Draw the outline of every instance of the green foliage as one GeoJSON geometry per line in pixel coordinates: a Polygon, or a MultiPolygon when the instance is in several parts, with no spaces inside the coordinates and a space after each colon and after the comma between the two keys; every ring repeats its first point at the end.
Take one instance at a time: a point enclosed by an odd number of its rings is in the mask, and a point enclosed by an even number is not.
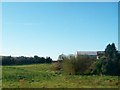
{"type": "Polygon", "coordinates": [[[59,62],[52,63],[52,68],[51,66],[52,70],[58,71],[62,69],[62,65],[61,62],[57,61],[59,62]]]}
{"type": "Polygon", "coordinates": [[[76,74],[90,74],[90,70],[89,69],[92,64],[96,59],[91,57],[92,56],[84,55],[78,55],[76,58],[75,68],[76,72],[76,74]]]}
{"type": "Polygon", "coordinates": [[[107,63],[106,63],[104,68],[105,70],[104,74],[113,75],[118,75],[119,73],[118,69],[119,67],[118,68],[119,64],[118,66],[119,61],[118,56],[118,51],[117,51],[114,43],[113,42],[110,46],[110,44],[106,47],[105,52],[106,59],[107,63]]]}
{"type": "Polygon", "coordinates": [[[119,53],[117,51],[114,43],[110,44],[108,44],[105,50],[105,55],[104,55],[99,59],[96,61],[94,65],[95,65],[93,69],[92,73],[97,74],[113,75],[119,75],[119,64],[120,66],[119,61],[120,59],[117,57],[119,57],[119,53]]]}
{"type": "Polygon", "coordinates": [[[102,73],[106,71],[104,67],[105,67],[106,61],[106,60],[105,56],[103,56],[95,62],[93,64],[91,73],[94,74],[100,74],[98,75],[104,74],[102,73]]]}
{"type": "Polygon", "coordinates": [[[112,60],[113,58],[114,61],[117,60],[118,56],[117,55],[118,52],[117,51],[114,43],[110,44],[108,44],[105,50],[105,57],[106,55],[107,59],[112,60]]]}
{"type": "Polygon", "coordinates": [[[46,63],[52,63],[52,59],[50,57],[46,57],[46,63]]]}
{"type": "Polygon", "coordinates": [[[69,75],[74,74],[75,74],[75,57],[74,56],[71,56],[64,58],[62,65],[62,68],[64,73],[69,75]]]}
{"type": "Polygon", "coordinates": [[[1,63],[2,61],[2,65],[21,65],[30,64],[34,64],[47,63],[52,63],[52,59],[49,57],[43,58],[45,57],[39,57],[36,55],[33,57],[26,57],[22,56],[18,57],[6,56],[2,56],[2,60],[0,60],[1,63]]]}
{"type": "Polygon", "coordinates": [[[89,68],[91,65],[91,64],[96,60],[87,55],[76,55],[78,56],[71,55],[67,56],[69,57],[64,58],[62,65],[63,63],[63,71],[68,74],[77,74],[75,75],[82,74],[80,75],[86,74],[90,74],[90,72],[89,68]]]}

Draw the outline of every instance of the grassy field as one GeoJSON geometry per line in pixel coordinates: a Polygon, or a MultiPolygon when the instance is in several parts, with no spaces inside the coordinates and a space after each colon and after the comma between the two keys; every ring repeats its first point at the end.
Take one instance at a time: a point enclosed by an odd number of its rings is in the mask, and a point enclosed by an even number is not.
{"type": "Polygon", "coordinates": [[[25,65],[7,66],[3,66],[2,70],[3,70],[2,76],[3,74],[2,81],[2,87],[5,88],[117,88],[118,86],[118,77],[116,76],[95,76],[97,75],[90,76],[72,75],[68,75],[62,74],[59,72],[53,71],[51,68],[52,64],[36,64],[32,65],[25,65]]]}

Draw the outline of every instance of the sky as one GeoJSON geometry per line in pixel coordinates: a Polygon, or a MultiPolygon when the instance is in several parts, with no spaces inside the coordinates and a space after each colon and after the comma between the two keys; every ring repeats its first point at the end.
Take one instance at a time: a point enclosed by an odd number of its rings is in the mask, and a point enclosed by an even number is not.
{"type": "Polygon", "coordinates": [[[0,0],[3,2],[119,2],[119,0],[0,0]]]}
{"type": "Polygon", "coordinates": [[[10,3],[6,2],[2,3],[2,55],[23,56],[32,56],[36,55],[41,56],[45,56],[43,57],[49,56],[53,59],[56,60],[60,54],[75,54],[76,51],[97,51],[104,50],[107,44],[115,42],[117,48],[118,44],[118,3],[116,2],[102,2],[104,3],[96,2],[36,2],[38,3],[32,2],[12,2],[10,3]]]}
{"type": "Polygon", "coordinates": [[[0,56],[2,52],[2,3],[0,3],[0,56]]]}

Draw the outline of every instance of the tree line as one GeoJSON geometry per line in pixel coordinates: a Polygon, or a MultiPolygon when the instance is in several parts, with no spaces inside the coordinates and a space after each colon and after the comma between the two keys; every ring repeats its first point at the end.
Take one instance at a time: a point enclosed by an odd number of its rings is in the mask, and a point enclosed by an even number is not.
{"type": "Polygon", "coordinates": [[[1,61],[2,65],[17,65],[30,64],[34,64],[47,63],[52,63],[52,59],[49,57],[43,58],[45,57],[40,57],[36,55],[33,57],[29,57],[21,56],[17,57],[7,56],[2,56],[2,57],[1,61]]]}

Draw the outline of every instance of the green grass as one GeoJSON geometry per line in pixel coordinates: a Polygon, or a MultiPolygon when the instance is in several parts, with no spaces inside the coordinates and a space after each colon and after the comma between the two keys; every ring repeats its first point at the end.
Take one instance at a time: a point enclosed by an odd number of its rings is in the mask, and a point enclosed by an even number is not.
{"type": "Polygon", "coordinates": [[[25,65],[7,66],[3,66],[2,69],[3,73],[1,74],[3,75],[2,80],[2,87],[5,88],[117,88],[118,86],[118,77],[116,76],[99,76],[95,75],[91,76],[71,75],[67,75],[58,73],[57,72],[52,70],[51,68],[52,64],[35,64],[33,65],[25,65]]]}

